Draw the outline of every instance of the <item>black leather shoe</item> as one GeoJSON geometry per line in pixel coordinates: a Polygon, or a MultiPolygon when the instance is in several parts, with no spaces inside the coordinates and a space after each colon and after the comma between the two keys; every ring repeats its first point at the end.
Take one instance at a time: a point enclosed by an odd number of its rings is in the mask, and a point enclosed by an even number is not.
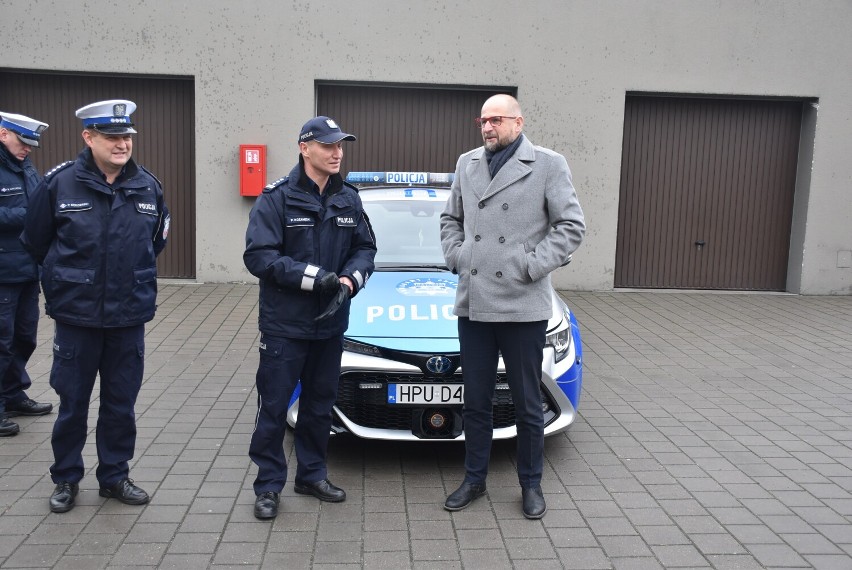
{"type": "Polygon", "coordinates": [[[75,497],[77,496],[79,488],[77,483],[65,482],[59,482],[56,486],[54,491],[50,497],[49,502],[51,511],[55,513],[64,513],[70,511],[75,505],[75,497]]]}
{"type": "Polygon", "coordinates": [[[526,488],[522,489],[522,498],[523,514],[528,519],[541,519],[545,514],[547,510],[546,503],[540,486],[533,488],[526,488]]]}
{"type": "Polygon", "coordinates": [[[345,491],[332,484],[327,478],[316,482],[306,483],[296,483],[294,487],[295,492],[304,495],[311,495],[325,502],[343,502],[346,497],[345,491]]]}
{"type": "Polygon", "coordinates": [[[110,488],[100,488],[99,493],[100,497],[115,498],[124,504],[133,505],[139,505],[148,503],[150,499],[149,495],[142,489],[132,483],[134,482],[128,478],[124,478],[110,488]]]}
{"type": "Polygon", "coordinates": [[[472,501],[486,493],[486,483],[473,483],[463,482],[459,488],[450,495],[445,502],[444,508],[449,511],[456,511],[461,510],[469,506],[472,501]]]}
{"type": "Polygon", "coordinates": [[[17,435],[19,433],[20,429],[18,424],[7,419],[5,415],[0,414],[0,437],[8,437],[17,435]]]}
{"type": "Polygon", "coordinates": [[[278,513],[279,497],[279,493],[269,491],[257,495],[254,507],[254,516],[259,519],[271,519],[276,517],[278,513]]]}
{"type": "Polygon", "coordinates": [[[30,399],[26,399],[15,403],[7,402],[6,407],[6,413],[8,417],[23,416],[39,416],[48,414],[53,410],[53,405],[49,403],[40,403],[30,399]]]}

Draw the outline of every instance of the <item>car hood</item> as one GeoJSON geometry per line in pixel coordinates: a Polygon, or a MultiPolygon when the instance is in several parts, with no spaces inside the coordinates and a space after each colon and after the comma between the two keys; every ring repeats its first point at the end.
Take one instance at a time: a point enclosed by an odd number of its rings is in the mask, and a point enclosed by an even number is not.
{"type": "Polygon", "coordinates": [[[345,336],[354,340],[391,349],[421,352],[458,352],[457,323],[453,310],[458,280],[457,276],[448,272],[414,271],[376,271],[371,277],[366,287],[352,300],[350,313],[349,326],[345,336]]]}
{"type": "MultiPolygon", "coordinates": [[[[344,336],[354,340],[391,349],[418,352],[437,352],[450,353],[459,351],[457,319],[453,312],[458,276],[448,272],[426,271],[376,271],[371,277],[366,287],[352,300],[350,314],[349,327],[344,336]]],[[[548,331],[553,330],[562,320],[565,306],[554,290],[553,295],[553,312],[547,327],[548,331]]]]}

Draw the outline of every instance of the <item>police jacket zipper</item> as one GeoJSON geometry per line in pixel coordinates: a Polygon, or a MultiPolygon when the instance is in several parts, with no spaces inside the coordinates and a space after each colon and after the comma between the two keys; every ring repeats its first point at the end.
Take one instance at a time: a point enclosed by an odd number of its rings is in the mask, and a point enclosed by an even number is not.
{"type": "Polygon", "coordinates": [[[108,297],[108,286],[109,280],[107,276],[109,269],[109,235],[111,220],[112,204],[115,199],[115,191],[110,185],[107,203],[106,220],[102,234],[103,257],[102,270],[102,284],[101,318],[101,326],[107,326],[106,305],[108,297]]]}
{"type": "MultiPolygon", "coordinates": [[[[317,221],[314,226],[314,233],[315,261],[317,265],[327,271],[331,270],[322,264],[322,226],[325,214],[325,206],[320,195],[319,209],[317,213],[317,221]]],[[[323,310],[323,304],[322,293],[320,292],[315,295],[316,299],[316,310],[315,315],[320,315],[323,310]]],[[[318,320],[315,324],[314,334],[318,334],[321,324],[318,320]]]]}

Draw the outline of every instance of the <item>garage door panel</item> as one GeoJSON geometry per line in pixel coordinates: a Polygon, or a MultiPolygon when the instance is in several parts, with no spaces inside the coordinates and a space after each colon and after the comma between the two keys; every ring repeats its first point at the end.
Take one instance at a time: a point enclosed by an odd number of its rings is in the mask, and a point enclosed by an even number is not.
{"type": "Polygon", "coordinates": [[[801,102],[629,96],[626,103],[616,262],[615,287],[784,290],[785,286],[801,112],[801,102]]]}
{"type": "Polygon", "coordinates": [[[515,88],[499,87],[473,87],[447,88],[382,84],[370,85],[319,82],[317,86],[317,113],[335,118],[347,132],[354,133],[358,138],[358,142],[345,148],[344,171],[378,171],[387,170],[441,172],[453,172],[459,155],[482,145],[480,130],[474,126],[474,118],[478,116],[485,99],[496,93],[515,94],[515,88]]]}
{"type": "Polygon", "coordinates": [[[61,162],[74,159],[84,147],[81,123],[75,116],[76,109],[94,101],[112,99],[131,99],[139,105],[133,116],[139,134],[134,135],[133,157],[135,161],[149,169],[161,180],[172,219],[168,243],[157,262],[160,277],[195,278],[195,211],[194,84],[191,78],[123,76],[9,71],[0,71],[0,109],[25,114],[49,123],[42,145],[30,158],[42,174],[61,162]]]}

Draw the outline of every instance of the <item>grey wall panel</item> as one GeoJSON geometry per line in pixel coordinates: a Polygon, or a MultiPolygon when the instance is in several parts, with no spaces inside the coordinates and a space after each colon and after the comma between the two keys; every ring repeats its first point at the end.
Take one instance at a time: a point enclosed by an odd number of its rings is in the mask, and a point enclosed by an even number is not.
{"type": "Polygon", "coordinates": [[[807,294],[852,294],[852,231],[850,227],[852,164],[847,155],[852,139],[852,76],[848,72],[852,55],[852,3],[847,0],[800,1],[728,0],[627,0],[517,3],[500,0],[460,2],[382,2],[362,0],[329,3],[283,0],[179,2],[154,0],[117,5],[108,1],[27,0],[2,3],[3,20],[13,24],[0,53],[0,69],[193,77],[195,86],[196,183],[199,187],[196,278],[206,281],[255,281],[242,264],[245,228],[253,199],[239,196],[238,145],[267,144],[269,181],[288,172],[295,160],[298,128],[317,111],[316,82],[441,86],[516,86],[525,111],[525,131],[532,141],[566,155],[588,221],[588,233],[572,264],[553,273],[553,283],[560,289],[610,290],[614,283],[626,93],[648,93],[795,99],[820,102],[807,132],[812,156],[800,162],[796,203],[787,288],[807,294]]]}

